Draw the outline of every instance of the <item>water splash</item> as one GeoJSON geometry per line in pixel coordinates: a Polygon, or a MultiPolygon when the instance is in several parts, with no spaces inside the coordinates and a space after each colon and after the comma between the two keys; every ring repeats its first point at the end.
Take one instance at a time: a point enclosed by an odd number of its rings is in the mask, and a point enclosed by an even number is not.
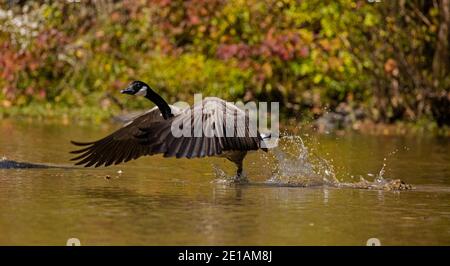
{"type": "Polygon", "coordinates": [[[312,152],[304,143],[303,139],[299,136],[283,136],[280,140],[280,145],[275,149],[273,151],[276,161],[275,168],[271,177],[265,182],[271,184],[280,184],[305,187],[338,183],[332,165],[325,159],[312,152]]]}
{"type": "MultiPolygon", "coordinates": [[[[310,148],[307,147],[301,136],[283,135],[279,141],[279,145],[268,153],[262,153],[262,158],[258,163],[260,167],[269,166],[271,174],[263,184],[282,186],[306,187],[317,186],[328,186],[340,188],[370,189],[385,190],[403,190],[412,189],[412,186],[398,179],[392,180],[385,178],[387,159],[384,158],[382,167],[377,175],[369,174],[367,175],[374,177],[373,181],[369,181],[361,176],[358,182],[341,182],[337,179],[335,171],[331,160],[329,161],[318,155],[310,148]]],[[[234,180],[235,176],[228,176],[218,165],[212,165],[217,179],[213,181],[220,184],[237,184],[234,180]]],[[[388,156],[394,155],[396,151],[389,153],[388,156]]]]}
{"type": "Polygon", "coordinates": [[[216,179],[212,181],[212,183],[223,184],[227,185],[234,184],[245,184],[249,183],[249,181],[245,172],[242,173],[240,177],[234,176],[230,176],[216,164],[213,164],[212,166],[216,177],[216,179]]]}
{"type": "Polygon", "coordinates": [[[386,158],[383,159],[383,163],[382,167],[376,177],[375,176],[374,182],[376,182],[380,183],[386,180],[384,179],[386,164],[386,158]]]}
{"type": "MultiPolygon", "coordinates": [[[[276,166],[272,176],[265,182],[270,184],[305,187],[324,185],[341,188],[369,189],[384,190],[408,190],[414,188],[410,185],[398,179],[391,180],[385,177],[387,162],[387,158],[384,158],[382,167],[372,182],[361,177],[359,182],[340,182],[337,178],[333,165],[327,160],[316,154],[304,144],[303,139],[299,136],[283,136],[280,141],[280,146],[273,150],[276,161],[276,166]]],[[[387,155],[392,156],[396,154],[396,150],[387,155]]]]}

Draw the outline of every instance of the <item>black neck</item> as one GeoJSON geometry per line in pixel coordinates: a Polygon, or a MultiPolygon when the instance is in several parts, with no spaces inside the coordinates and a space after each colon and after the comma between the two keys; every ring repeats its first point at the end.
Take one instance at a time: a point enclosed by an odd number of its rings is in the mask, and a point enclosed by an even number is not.
{"type": "Polygon", "coordinates": [[[165,100],[159,95],[150,89],[149,89],[146,94],[145,97],[151,101],[156,104],[164,118],[166,120],[171,117],[173,117],[173,115],[169,106],[165,100]]]}

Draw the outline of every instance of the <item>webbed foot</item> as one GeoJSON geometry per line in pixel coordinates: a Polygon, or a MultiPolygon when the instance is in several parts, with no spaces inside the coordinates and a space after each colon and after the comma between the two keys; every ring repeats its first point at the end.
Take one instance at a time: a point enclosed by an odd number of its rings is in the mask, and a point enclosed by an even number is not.
{"type": "Polygon", "coordinates": [[[245,184],[249,183],[249,181],[245,173],[243,172],[238,173],[236,176],[235,176],[231,178],[230,183],[239,184],[245,184]]]}

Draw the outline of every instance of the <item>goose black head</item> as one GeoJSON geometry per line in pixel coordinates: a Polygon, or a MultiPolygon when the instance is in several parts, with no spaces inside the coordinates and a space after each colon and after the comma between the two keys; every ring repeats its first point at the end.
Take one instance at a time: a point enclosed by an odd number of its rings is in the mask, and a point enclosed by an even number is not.
{"type": "Polygon", "coordinates": [[[127,88],[121,91],[121,93],[126,94],[141,96],[143,96],[157,105],[164,119],[169,119],[167,118],[173,117],[170,106],[165,102],[163,98],[151,89],[149,85],[148,86],[145,82],[139,81],[133,81],[127,88]]]}
{"type": "Polygon", "coordinates": [[[139,81],[133,81],[133,82],[129,84],[129,86],[125,89],[121,91],[121,93],[126,94],[140,96],[147,96],[147,93],[152,90],[151,89],[145,82],[139,81]]]}

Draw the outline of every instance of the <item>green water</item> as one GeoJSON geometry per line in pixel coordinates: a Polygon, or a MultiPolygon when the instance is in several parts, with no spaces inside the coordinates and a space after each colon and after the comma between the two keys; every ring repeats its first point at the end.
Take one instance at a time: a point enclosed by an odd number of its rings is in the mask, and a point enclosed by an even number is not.
{"type": "MultiPolygon", "coordinates": [[[[0,170],[0,245],[65,245],[68,238],[79,238],[82,245],[176,245],[180,244],[201,245],[365,245],[369,238],[379,238],[382,245],[450,245],[450,138],[364,136],[355,134],[347,136],[302,136],[309,151],[327,160],[339,181],[357,182],[361,176],[371,181],[386,163],[384,177],[401,179],[415,187],[412,191],[395,192],[391,191],[337,188],[327,186],[291,187],[263,183],[274,175],[273,167],[277,164],[275,153],[254,152],[245,159],[245,170],[250,181],[249,185],[231,186],[212,181],[218,178],[214,165],[231,175],[235,169],[233,164],[222,158],[192,159],[166,159],[159,156],[141,158],[123,165],[94,169],[60,169],[0,170]]],[[[111,132],[115,126],[82,126],[44,125],[6,120],[0,122],[0,156],[6,156],[11,160],[69,165],[71,147],[69,140],[92,140],[111,132]]],[[[293,161],[291,167],[301,170],[304,162],[293,161]]]]}

